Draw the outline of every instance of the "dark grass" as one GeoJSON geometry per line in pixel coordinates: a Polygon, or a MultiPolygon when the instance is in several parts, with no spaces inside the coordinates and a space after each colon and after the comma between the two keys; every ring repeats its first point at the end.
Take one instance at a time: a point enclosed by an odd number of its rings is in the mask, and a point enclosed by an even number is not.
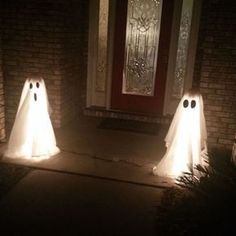
{"type": "Polygon", "coordinates": [[[14,186],[25,176],[31,171],[31,168],[7,163],[0,162],[0,199],[14,186]]]}
{"type": "Polygon", "coordinates": [[[230,160],[230,153],[226,151],[221,151],[217,150],[209,154],[210,164],[208,168],[197,166],[196,168],[201,174],[201,178],[195,178],[191,173],[181,176],[178,183],[175,187],[169,188],[164,192],[162,199],[161,204],[157,209],[156,228],[158,236],[163,235],[236,235],[235,219],[236,205],[236,168],[230,160]]]}
{"type": "Polygon", "coordinates": [[[138,133],[142,133],[150,135],[158,135],[160,128],[160,124],[154,123],[145,122],[139,121],[128,120],[112,118],[106,118],[102,120],[97,127],[102,129],[106,129],[117,130],[133,132],[138,133]]]}

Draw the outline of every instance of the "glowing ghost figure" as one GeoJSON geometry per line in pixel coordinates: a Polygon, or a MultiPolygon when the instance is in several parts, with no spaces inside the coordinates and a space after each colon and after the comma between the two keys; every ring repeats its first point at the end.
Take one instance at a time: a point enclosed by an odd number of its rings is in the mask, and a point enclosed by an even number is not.
{"type": "Polygon", "coordinates": [[[192,89],[185,93],[180,102],[178,106],[171,124],[165,139],[167,149],[165,154],[158,165],[153,168],[153,174],[166,177],[171,177],[175,178],[179,176],[184,172],[189,172],[191,168],[193,171],[196,164],[206,165],[207,151],[206,139],[207,141],[207,134],[204,114],[203,109],[203,101],[202,97],[198,91],[192,89]]]}
{"type": "Polygon", "coordinates": [[[15,120],[10,136],[7,149],[4,154],[5,157],[14,158],[25,158],[29,159],[38,160],[46,159],[60,152],[59,148],[56,145],[56,141],[53,129],[49,115],[49,106],[48,102],[46,89],[44,81],[41,77],[38,79],[27,79],[24,84],[15,120]]]}

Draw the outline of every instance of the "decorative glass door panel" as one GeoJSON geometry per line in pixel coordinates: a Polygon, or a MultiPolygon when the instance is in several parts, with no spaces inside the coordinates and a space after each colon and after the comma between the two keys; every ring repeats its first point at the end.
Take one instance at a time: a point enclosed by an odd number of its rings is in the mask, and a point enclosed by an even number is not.
{"type": "Polygon", "coordinates": [[[147,113],[162,114],[165,91],[165,85],[167,73],[169,50],[173,12],[174,0],[116,0],[116,16],[115,25],[113,67],[112,78],[111,101],[111,108],[115,109],[147,113]]]}
{"type": "Polygon", "coordinates": [[[122,90],[124,94],[128,94],[149,96],[153,96],[155,83],[156,65],[158,54],[158,48],[160,31],[160,27],[162,4],[162,0],[129,0],[128,3],[127,18],[126,31],[125,54],[125,65],[123,69],[123,86],[122,90]]]}

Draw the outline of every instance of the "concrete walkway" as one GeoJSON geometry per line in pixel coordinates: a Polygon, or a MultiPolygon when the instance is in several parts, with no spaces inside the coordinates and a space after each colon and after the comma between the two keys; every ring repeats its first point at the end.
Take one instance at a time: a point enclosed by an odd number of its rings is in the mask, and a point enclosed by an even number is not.
{"type": "MultiPolygon", "coordinates": [[[[152,168],[163,156],[165,149],[163,140],[166,132],[166,127],[162,127],[159,135],[155,136],[129,132],[97,129],[98,119],[92,118],[80,119],[74,124],[55,131],[59,148],[61,149],[61,153],[47,160],[36,162],[18,159],[4,158],[0,161],[33,167],[33,171],[20,181],[0,202],[0,219],[3,226],[11,223],[13,232],[18,229],[29,230],[34,229],[34,235],[45,227],[54,232],[59,232],[65,235],[157,235],[154,228],[155,214],[155,207],[159,204],[164,187],[173,186],[173,181],[152,175],[152,168]]],[[[3,152],[6,146],[3,144],[0,151],[3,152]]]]}
{"type": "Polygon", "coordinates": [[[0,202],[0,214],[1,230],[6,226],[7,231],[5,235],[48,235],[49,232],[61,235],[157,235],[155,228],[156,207],[159,203],[162,189],[150,187],[99,179],[52,172],[35,170],[30,173],[15,186],[0,202]]]}
{"type": "MultiPolygon", "coordinates": [[[[96,128],[101,119],[91,117],[84,117],[69,126],[55,130],[58,146],[62,150],[59,154],[54,156],[49,159],[38,162],[21,159],[16,159],[4,158],[0,161],[32,167],[43,170],[63,171],[64,173],[77,174],[122,181],[153,186],[165,187],[172,183],[171,180],[157,177],[152,174],[152,167],[158,163],[165,152],[164,139],[166,132],[166,127],[160,127],[160,133],[156,136],[139,133],[100,129],[96,128]]],[[[7,144],[2,144],[0,148],[0,153],[3,153],[7,144]]]]}

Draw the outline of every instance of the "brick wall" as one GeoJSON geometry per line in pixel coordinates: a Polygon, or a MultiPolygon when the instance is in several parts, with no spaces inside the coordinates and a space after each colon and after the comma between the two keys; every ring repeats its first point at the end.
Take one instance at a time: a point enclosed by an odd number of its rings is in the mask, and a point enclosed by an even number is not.
{"type": "MultiPolygon", "coordinates": [[[[4,97],[3,82],[3,78],[2,61],[2,52],[1,48],[2,44],[1,37],[1,32],[0,34],[0,141],[4,141],[5,137],[5,106],[4,97]]],[[[1,21],[0,19],[0,23],[1,25],[1,21]]]]}
{"type": "Polygon", "coordinates": [[[195,68],[195,75],[194,79],[196,84],[200,85],[200,88],[203,95],[205,107],[205,114],[207,122],[209,147],[221,147],[231,149],[236,129],[236,38],[235,34],[236,30],[236,1],[232,0],[204,0],[203,3],[198,44],[197,57],[195,68]]]}
{"type": "Polygon", "coordinates": [[[77,0],[72,1],[64,7],[65,17],[65,31],[64,29],[65,43],[64,54],[65,62],[63,65],[64,78],[62,84],[63,89],[62,92],[62,123],[67,123],[72,120],[76,117],[81,114],[82,116],[82,111],[85,106],[86,102],[86,90],[87,68],[87,54],[88,22],[88,8],[89,6],[88,1],[80,1],[79,5],[77,0]]]}
{"type": "Polygon", "coordinates": [[[87,22],[88,1],[78,0],[49,0],[45,1],[29,0],[19,0],[15,1],[4,1],[2,8],[2,40],[3,60],[4,80],[6,103],[6,121],[9,128],[13,123],[23,85],[26,77],[41,76],[45,79],[48,93],[49,101],[53,111],[51,117],[54,127],[59,127],[74,119],[78,112],[78,106],[82,96],[79,92],[81,88],[78,87],[80,81],[86,81],[86,73],[84,73],[84,65],[79,61],[88,61],[83,56],[87,50],[86,39],[86,32],[83,27],[79,27],[79,25],[87,22]]]}
{"type": "Polygon", "coordinates": [[[79,55],[82,55],[79,57],[80,73],[80,79],[78,80],[78,84],[79,92],[78,90],[79,95],[78,106],[78,110],[79,114],[83,114],[83,111],[86,106],[87,83],[87,72],[88,52],[88,43],[89,13],[89,0],[87,1],[82,1],[81,5],[80,20],[80,42],[82,46],[80,48],[79,55]]]}

